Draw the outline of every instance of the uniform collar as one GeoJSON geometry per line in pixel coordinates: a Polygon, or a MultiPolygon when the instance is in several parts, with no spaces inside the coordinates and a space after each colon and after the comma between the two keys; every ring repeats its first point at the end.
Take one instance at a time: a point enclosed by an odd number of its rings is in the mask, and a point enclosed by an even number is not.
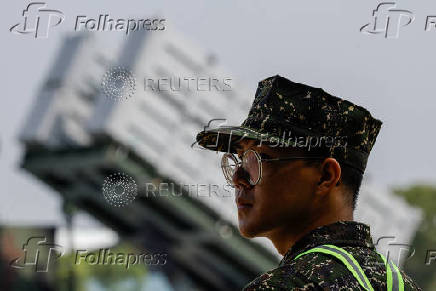
{"type": "Polygon", "coordinates": [[[370,227],[366,224],[354,221],[340,221],[327,225],[321,226],[311,231],[298,240],[286,253],[278,266],[289,264],[296,255],[315,247],[324,244],[331,244],[339,246],[359,246],[374,249],[374,245],[370,233],[370,227]]]}

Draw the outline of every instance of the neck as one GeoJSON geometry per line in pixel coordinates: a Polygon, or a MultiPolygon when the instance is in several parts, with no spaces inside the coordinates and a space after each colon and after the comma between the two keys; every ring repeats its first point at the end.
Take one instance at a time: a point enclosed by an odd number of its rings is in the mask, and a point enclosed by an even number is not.
{"type": "Polygon", "coordinates": [[[316,219],[305,224],[295,225],[288,225],[277,228],[269,232],[266,237],[270,239],[277,250],[281,255],[285,255],[286,252],[300,239],[314,229],[318,227],[334,223],[338,221],[349,221],[353,220],[353,213],[351,207],[342,207],[338,209],[332,209],[316,219]]]}

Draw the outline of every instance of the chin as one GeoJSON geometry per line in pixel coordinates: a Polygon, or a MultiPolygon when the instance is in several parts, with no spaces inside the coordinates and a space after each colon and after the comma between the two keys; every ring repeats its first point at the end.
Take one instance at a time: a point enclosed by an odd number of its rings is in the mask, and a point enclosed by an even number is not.
{"type": "Polygon", "coordinates": [[[258,236],[255,233],[247,232],[243,230],[240,229],[240,233],[242,237],[249,238],[253,238],[258,236]]]}
{"type": "Polygon", "coordinates": [[[258,227],[257,227],[253,224],[248,223],[239,221],[239,231],[242,236],[246,238],[251,238],[258,237],[260,233],[258,230],[258,227]]]}

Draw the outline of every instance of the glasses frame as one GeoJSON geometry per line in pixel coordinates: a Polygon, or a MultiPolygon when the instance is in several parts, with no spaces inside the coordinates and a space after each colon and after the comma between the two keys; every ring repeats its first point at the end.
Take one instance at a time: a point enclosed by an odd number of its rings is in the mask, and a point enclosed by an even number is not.
{"type": "Polygon", "coordinates": [[[247,149],[242,155],[242,160],[238,157],[231,153],[226,153],[222,156],[221,163],[221,167],[224,175],[228,183],[231,187],[235,187],[235,186],[232,180],[233,176],[228,178],[225,171],[224,161],[227,161],[230,157],[235,163],[236,167],[234,173],[236,173],[240,167],[246,172],[247,172],[243,167],[243,163],[245,155],[249,152],[253,152],[257,160],[259,169],[259,176],[256,182],[251,181],[251,177],[249,177],[248,182],[253,186],[257,185],[261,180],[263,171],[262,162],[288,161],[303,159],[309,160],[312,159],[316,160],[325,159],[325,157],[316,157],[318,156],[311,157],[307,157],[295,156],[291,157],[271,158],[262,158],[259,153],[252,149],[247,149]]]}

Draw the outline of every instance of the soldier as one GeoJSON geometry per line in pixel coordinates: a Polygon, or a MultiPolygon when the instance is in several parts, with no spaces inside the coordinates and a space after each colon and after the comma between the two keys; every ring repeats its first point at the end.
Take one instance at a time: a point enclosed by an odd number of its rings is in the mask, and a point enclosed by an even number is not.
{"type": "Polygon", "coordinates": [[[405,273],[375,250],[368,225],[353,221],[353,215],[363,174],[366,166],[368,157],[383,122],[375,118],[364,108],[326,93],[324,90],[293,82],[277,75],[259,82],[253,103],[246,120],[238,127],[221,127],[214,129],[206,129],[197,135],[197,143],[207,149],[225,152],[220,163],[227,182],[235,188],[235,200],[238,210],[239,230],[243,236],[249,238],[263,236],[271,240],[278,252],[284,256],[278,267],[260,276],[245,286],[243,290],[421,290],[405,273]]]}

